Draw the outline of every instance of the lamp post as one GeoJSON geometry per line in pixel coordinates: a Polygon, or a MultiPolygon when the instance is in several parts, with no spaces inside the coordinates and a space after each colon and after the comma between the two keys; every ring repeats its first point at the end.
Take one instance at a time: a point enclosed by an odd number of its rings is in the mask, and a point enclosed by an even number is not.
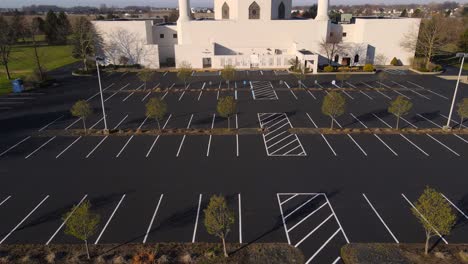
{"type": "Polygon", "coordinates": [[[101,102],[103,116],[104,124],[104,133],[106,134],[110,133],[109,132],[107,125],[107,122],[105,110],[103,94],[102,86],[101,81],[99,65],[99,62],[103,60],[102,58],[98,57],[95,58],[97,68],[97,72],[99,85],[101,102]]]}
{"type": "Polygon", "coordinates": [[[447,130],[451,130],[451,128],[450,124],[453,112],[453,109],[456,101],[456,97],[463,69],[464,61],[467,56],[468,58],[468,53],[457,53],[455,57],[462,58],[458,77],[454,93],[450,110],[446,126],[443,127],[443,129],[447,130]]]}

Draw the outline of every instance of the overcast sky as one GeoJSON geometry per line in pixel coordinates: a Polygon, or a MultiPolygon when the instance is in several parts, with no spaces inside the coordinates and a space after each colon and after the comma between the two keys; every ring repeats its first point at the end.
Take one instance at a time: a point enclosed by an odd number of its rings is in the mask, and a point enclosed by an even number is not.
{"type": "MultiPolygon", "coordinates": [[[[0,7],[12,8],[35,4],[37,5],[44,4],[56,5],[68,7],[71,6],[98,6],[102,3],[105,3],[109,6],[114,5],[118,6],[139,5],[143,5],[167,7],[173,7],[177,5],[177,0],[63,0],[59,1],[53,0],[0,0],[0,7]]],[[[447,0],[331,0],[331,4],[357,4],[370,3],[374,4],[381,3],[391,4],[398,3],[418,3],[439,2],[443,2],[447,0]]],[[[202,7],[207,6],[213,6],[213,0],[191,0],[192,6],[202,7]]],[[[312,4],[318,2],[315,0],[293,0],[294,5],[312,4]]],[[[468,0],[460,0],[457,2],[466,3],[468,0]]]]}

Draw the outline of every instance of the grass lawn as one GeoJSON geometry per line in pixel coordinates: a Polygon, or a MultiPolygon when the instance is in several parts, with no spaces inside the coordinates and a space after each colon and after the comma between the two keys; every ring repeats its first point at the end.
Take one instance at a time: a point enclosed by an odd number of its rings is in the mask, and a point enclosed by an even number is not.
{"type": "MultiPolygon", "coordinates": [[[[32,73],[36,67],[34,59],[34,49],[29,46],[18,45],[12,49],[9,66],[12,78],[24,78],[32,73]]],[[[49,71],[59,68],[63,66],[78,61],[71,56],[71,54],[73,47],[69,45],[65,45],[61,46],[42,46],[38,47],[38,52],[42,66],[46,68],[49,71]]],[[[0,67],[0,94],[4,94],[11,91],[11,81],[7,80],[4,67],[0,67]]]]}

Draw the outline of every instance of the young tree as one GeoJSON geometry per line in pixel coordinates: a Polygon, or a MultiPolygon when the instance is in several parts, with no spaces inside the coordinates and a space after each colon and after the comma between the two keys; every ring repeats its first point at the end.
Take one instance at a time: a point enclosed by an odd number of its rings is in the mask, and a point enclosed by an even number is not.
{"type": "Polygon", "coordinates": [[[58,16],[57,19],[57,25],[58,39],[58,43],[63,44],[67,43],[67,38],[72,32],[72,27],[70,22],[65,12],[61,11],[58,16]]]}
{"type": "Polygon", "coordinates": [[[324,98],[321,109],[323,114],[329,116],[331,119],[331,127],[329,128],[333,129],[334,127],[334,121],[336,117],[340,116],[345,113],[346,102],[345,98],[339,93],[335,91],[332,91],[327,94],[324,98]]]}
{"type": "Polygon", "coordinates": [[[342,42],[341,37],[333,35],[334,36],[331,36],[327,39],[323,39],[319,44],[320,51],[325,54],[326,54],[328,61],[328,62],[331,66],[334,56],[335,58],[335,55],[340,53],[344,51],[345,47],[342,42]]]}
{"type": "Polygon", "coordinates": [[[73,29],[73,53],[72,51],[74,57],[83,61],[84,70],[88,72],[88,57],[94,56],[98,45],[100,44],[99,38],[92,23],[84,17],[79,17],[75,22],[73,29]]]}
{"type": "Polygon", "coordinates": [[[457,32],[459,27],[454,25],[455,21],[452,19],[436,14],[429,19],[424,19],[421,23],[419,30],[419,32],[414,29],[408,34],[405,37],[401,44],[402,47],[411,52],[416,51],[417,54],[425,58],[425,66],[428,70],[434,56],[447,54],[447,47],[450,43],[454,42],[455,38],[459,36],[457,32]]]}
{"type": "Polygon", "coordinates": [[[154,74],[154,72],[149,70],[144,70],[139,72],[138,72],[137,76],[143,83],[144,81],[144,90],[148,89],[147,88],[147,84],[152,78],[154,74]]]}
{"type": "Polygon", "coordinates": [[[425,253],[427,256],[429,249],[429,243],[431,238],[440,234],[442,236],[449,234],[456,221],[456,216],[447,200],[442,197],[442,194],[429,187],[426,187],[422,195],[418,199],[415,204],[415,208],[411,208],[413,213],[423,226],[426,235],[425,248],[425,253]]]}
{"type": "Polygon", "coordinates": [[[193,70],[190,64],[190,63],[183,61],[179,66],[179,68],[177,74],[178,79],[184,82],[184,88],[188,87],[187,86],[187,82],[188,78],[192,75],[193,70]]]}
{"type": "Polygon", "coordinates": [[[230,65],[226,65],[221,71],[221,75],[222,79],[226,81],[228,84],[228,88],[230,88],[230,82],[235,79],[236,71],[234,67],[230,65]]]}
{"type": "Polygon", "coordinates": [[[17,39],[15,39],[15,42],[19,41],[18,40],[18,38],[22,38],[23,42],[25,42],[25,38],[27,34],[27,28],[25,18],[23,14],[17,10],[15,10],[13,16],[11,20],[11,25],[10,25],[12,29],[15,33],[17,39]]]}
{"type": "Polygon", "coordinates": [[[79,100],[81,101],[76,102],[71,109],[71,114],[76,117],[82,118],[85,134],[87,130],[86,127],[86,120],[93,112],[93,111],[90,105],[87,101],[83,100],[79,100]]]}
{"type": "Polygon", "coordinates": [[[381,90],[383,82],[384,81],[387,79],[388,79],[388,74],[384,71],[380,71],[377,75],[377,77],[379,81],[379,87],[381,90]]]}
{"type": "Polygon", "coordinates": [[[41,25],[40,24],[40,20],[36,19],[32,19],[30,23],[28,24],[27,25],[32,41],[32,46],[34,50],[34,60],[36,65],[36,69],[39,74],[40,81],[43,81],[45,78],[44,74],[44,70],[41,64],[40,59],[38,52],[38,47],[36,39],[36,35],[38,35],[39,34],[41,25]]]}
{"type": "Polygon", "coordinates": [[[88,244],[88,240],[96,231],[97,226],[100,220],[99,215],[95,214],[90,211],[91,203],[87,200],[78,206],[74,206],[72,210],[63,216],[63,220],[65,221],[65,233],[83,241],[85,244],[86,251],[88,259],[90,259],[90,256],[88,244]]]}
{"type": "Polygon", "coordinates": [[[163,119],[167,112],[167,106],[166,102],[158,98],[151,98],[146,105],[146,117],[150,119],[155,119],[157,123],[159,131],[160,129],[161,131],[160,122],[163,119]]]}
{"type": "Polygon", "coordinates": [[[214,235],[218,237],[222,240],[224,255],[226,257],[228,257],[225,240],[228,234],[231,230],[231,226],[235,221],[234,214],[228,207],[225,198],[222,196],[215,195],[210,198],[209,206],[204,210],[205,216],[204,223],[208,233],[214,235]]]}
{"type": "Polygon", "coordinates": [[[236,113],[237,109],[237,104],[235,100],[232,96],[226,96],[228,97],[223,97],[219,99],[217,106],[217,111],[220,116],[228,119],[228,129],[230,129],[230,117],[236,113]]]}
{"type": "Polygon", "coordinates": [[[46,16],[44,27],[44,32],[46,36],[46,40],[49,45],[53,44],[57,44],[57,41],[59,37],[58,28],[58,18],[54,11],[49,10],[46,16]]]}
{"type": "Polygon", "coordinates": [[[351,77],[351,75],[347,73],[341,72],[343,73],[337,73],[336,75],[336,79],[341,82],[341,88],[343,88],[344,82],[350,79],[351,77]]]}
{"type": "Polygon", "coordinates": [[[16,41],[16,37],[12,29],[6,19],[2,16],[0,16],[0,33],[1,31],[0,38],[0,65],[3,65],[5,68],[5,70],[8,80],[11,80],[11,77],[8,65],[10,60],[10,56],[12,47],[16,41]]]}
{"type": "Polygon", "coordinates": [[[396,128],[398,131],[399,127],[399,122],[400,118],[408,113],[411,109],[413,105],[410,101],[406,99],[402,96],[398,96],[396,99],[390,102],[390,106],[388,108],[388,112],[396,116],[396,128]]]}
{"type": "Polygon", "coordinates": [[[400,17],[408,17],[408,13],[406,9],[407,8],[403,9],[402,14],[401,12],[400,17]]]}
{"type": "Polygon", "coordinates": [[[306,78],[306,77],[305,73],[301,71],[299,71],[295,72],[297,71],[293,72],[293,75],[296,77],[297,81],[298,88],[302,88],[302,83],[306,78]]]}
{"type": "Polygon", "coordinates": [[[457,106],[458,106],[457,112],[461,120],[460,121],[459,129],[461,130],[463,126],[463,123],[466,118],[468,118],[468,98],[464,98],[457,106]]]}

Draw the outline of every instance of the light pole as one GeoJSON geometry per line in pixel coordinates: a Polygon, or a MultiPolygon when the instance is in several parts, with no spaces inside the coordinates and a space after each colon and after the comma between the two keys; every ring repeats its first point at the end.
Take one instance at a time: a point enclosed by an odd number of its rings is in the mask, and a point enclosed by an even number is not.
{"type": "Polygon", "coordinates": [[[104,102],[102,86],[101,81],[99,65],[99,62],[103,60],[102,58],[98,57],[96,57],[95,60],[96,60],[97,72],[99,85],[101,102],[102,110],[103,114],[104,126],[104,133],[107,134],[109,133],[109,129],[108,131],[106,116],[104,102]]]}
{"type": "Polygon", "coordinates": [[[468,57],[468,53],[458,53],[457,52],[456,57],[460,58],[461,56],[462,60],[461,63],[458,77],[454,93],[450,110],[446,126],[443,127],[444,130],[451,130],[450,122],[451,122],[452,115],[454,106],[456,101],[456,97],[463,69],[464,61],[465,58],[468,57]]]}

